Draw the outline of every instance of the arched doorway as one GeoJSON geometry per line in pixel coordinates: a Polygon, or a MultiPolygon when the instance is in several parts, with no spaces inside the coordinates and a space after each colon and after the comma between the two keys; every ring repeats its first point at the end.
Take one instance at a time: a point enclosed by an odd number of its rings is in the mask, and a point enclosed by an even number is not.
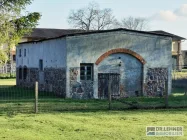
{"type": "Polygon", "coordinates": [[[110,80],[111,82],[111,91],[112,96],[118,97],[135,96],[141,96],[142,94],[143,80],[143,66],[145,63],[145,61],[141,56],[134,52],[130,50],[126,49],[114,49],[116,50],[111,50],[102,55],[101,56],[96,62],[96,65],[98,65],[98,97],[101,98],[108,98],[108,85],[110,80]]]}

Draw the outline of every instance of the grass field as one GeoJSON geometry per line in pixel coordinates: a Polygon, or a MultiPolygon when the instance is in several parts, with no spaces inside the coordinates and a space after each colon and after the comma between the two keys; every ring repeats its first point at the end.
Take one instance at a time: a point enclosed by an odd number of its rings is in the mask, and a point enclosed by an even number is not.
{"type": "Polygon", "coordinates": [[[16,81],[15,78],[13,79],[0,79],[0,85],[12,85],[10,86],[16,85],[16,81]]]}
{"type": "MultiPolygon", "coordinates": [[[[54,96],[49,93],[41,92],[39,94],[39,113],[34,115],[34,92],[33,90],[18,88],[14,86],[16,80],[12,79],[7,80],[0,80],[0,140],[60,140],[67,139],[76,140],[103,139],[110,140],[116,139],[133,140],[160,139],[172,140],[179,139],[183,140],[187,139],[187,109],[161,109],[153,110],[155,109],[147,110],[128,110],[129,105],[123,103],[118,101],[112,101],[112,111],[108,110],[108,100],[83,100],[61,99],[54,96]],[[184,126],[184,137],[146,137],[146,126],[184,126]]],[[[147,106],[161,106],[165,104],[163,98],[129,98],[122,101],[147,106]]],[[[187,97],[180,88],[174,90],[174,94],[169,97],[169,105],[174,107],[179,106],[187,106],[187,97]]]]}
{"type": "Polygon", "coordinates": [[[78,140],[101,139],[112,140],[116,139],[123,140],[145,140],[149,139],[168,140],[183,140],[187,139],[187,109],[179,109],[175,110],[174,109],[170,110],[145,110],[123,111],[111,111],[81,112],[72,111],[74,112],[45,113],[34,115],[36,114],[18,114],[9,118],[5,115],[0,115],[0,139],[5,140],[63,140],[67,139],[72,140],[78,140]],[[184,126],[184,136],[180,137],[146,137],[146,126],[184,126]]]}

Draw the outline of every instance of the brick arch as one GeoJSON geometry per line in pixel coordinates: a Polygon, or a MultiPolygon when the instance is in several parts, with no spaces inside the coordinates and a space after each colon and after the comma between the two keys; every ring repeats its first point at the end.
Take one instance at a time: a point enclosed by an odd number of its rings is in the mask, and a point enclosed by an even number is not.
{"type": "Polygon", "coordinates": [[[129,54],[133,56],[139,60],[142,64],[145,64],[147,62],[142,58],[144,57],[142,57],[138,54],[135,52],[131,50],[122,48],[117,48],[119,49],[113,49],[106,52],[104,54],[99,57],[95,63],[97,65],[107,57],[112,54],[118,53],[122,53],[129,54]]]}

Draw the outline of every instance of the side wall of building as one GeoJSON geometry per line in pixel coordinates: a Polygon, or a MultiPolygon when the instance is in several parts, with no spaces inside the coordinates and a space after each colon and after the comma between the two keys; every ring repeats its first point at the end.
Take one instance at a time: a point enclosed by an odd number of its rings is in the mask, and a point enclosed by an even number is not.
{"type": "Polygon", "coordinates": [[[187,50],[183,50],[185,51],[182,51],[183,64],[184,65],[183,68],[187,68],[187,50]]]}
{"type": "Polygon", "coordinates": [[[182,50],[181,51],[182,45],[182,41],[180,40],[175,41],[177,40],[173,40],[172,43],[172,66],[173,64],[172,68],[175,70],[177,70],[181,71],[183,66],[181,65],[183,65],[183,61],[182,50]]]}
{"type": "MultiPolygon", "coordinates": [[[[125,66],[124,68],[131,68],[132,72],[126,71],[127,76],[121,76],[120,79],[122,81],[132,82],[134,80],[128,81],[124,78],[129,77],[130,73],[136,81],[135,82],[139,79],[136,78],[137,72],[141,73],[140,69],[136,70],[132,68],[137,66],[137,68],[141,66],[137,61],[130,59],[131,56],[123,55],[125,53],[116,53],[116,55],[110,55],[102,60],[100,64],[96,64],[97,59],[101,57],[100,56],[113,49],[118,49],[120,48],[129,50],[134,52],[140,55],[146,62],[145,64],[142,64],[142,79],[138,78],[142,81],[142,94],[147,95],[155,95],[155,93],[161,92],[163,93],[165,89],[165,81],[167,81],[168,87],[167,91],[171,94],[171,68],[172,70],[171,49],[172,43],[171,38],[167,37],[163,37],[154,35],[150,35],[139,33],[128,32],[122,31],[113,32],[93,34],[67,37],[67,76],[66,74],[67,82],[67,87],[66,89],[67,93],[67,97],[78,96],[79,98],[86,97],[91,97],[98,98],[98,73],[105,73],[107,70],[107,73],[117,73],[115,72],[111,72],[111,67],[112,63],[118,64],[118,58],[122,56],[122,67],[125,66]],[[80,78],[80,63],[84,64],[88,63],[92,63],[93,65],[94,72],[92,81],[82,81],[80,78]],[[133,63],[124,61],[129,59],[133,63]],[[111,62],[108,65],[109,60],[111,62]],[[104,68],[102,71],[102,66],[104,68]],[[107,69],[110,69],[108,72],[107,69]]],[[[126,88],[126,84],[122,83],[122,88],[126,88]]],[[[131,93],[126,92],[127,95],[131,96],[131,93]]],[[[137,91],[131,91],[134,93],[137,91]]]]}
{"type": "Polygon", "coordinates": [[[33,88],[36,81],[40,82],[39,83],[40,90],[49,91],[53,92],[61,96],[65,97],[66,91],[66,40],[64,39],[58,39],[54,40],[51,40],[40,42],[21,44],[18,46],[16,51],[17,55],[16,63],[17,71],[17,86],[20,86],[29,87],[33,88]]]}

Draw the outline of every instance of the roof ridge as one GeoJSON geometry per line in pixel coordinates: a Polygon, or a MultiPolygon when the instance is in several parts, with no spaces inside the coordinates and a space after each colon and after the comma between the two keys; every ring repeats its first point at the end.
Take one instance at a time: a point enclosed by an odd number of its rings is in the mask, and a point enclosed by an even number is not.
{"type": "Polygon", "coordinates": [[[40,42],[48,40],[56,39],[65,37],[70,36],[86,35],[89,34],[102,33],[111,32],[120,31],[124,31],[138,33],[146,34],[155,35],[169,37],[171,37],[171,35],[164,34],[151,32],[147,31],[144,31],[132,30],[124,28],[115,28],[117,29],[103,30],[88,31],[86,32],[87,31],[81,32],[71,33],[58,36],[54,37],[50,37],[45,39],[42,39],[34,41],[24,42],[18,44],[30,43],[39,42],[40,42]]]}

